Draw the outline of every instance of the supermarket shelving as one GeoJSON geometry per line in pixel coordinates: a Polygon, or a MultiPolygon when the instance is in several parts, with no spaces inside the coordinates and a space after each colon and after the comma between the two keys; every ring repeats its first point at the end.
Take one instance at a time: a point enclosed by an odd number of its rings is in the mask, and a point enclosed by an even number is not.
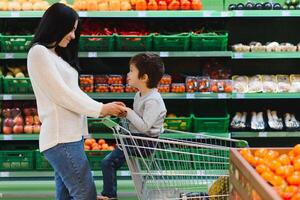
{"type": "MultiPolygon", "coordinates": [[[[300,12],[297,10],[255,10],[251,11],[247,10],[225,11],[204,10],[202,11],[79,11],[78,13],[80,17],[85,18],[207,18],[211,17],[216,18],[226,18],[233,17],[231,18],[242,17],[300,17],[300,12]]],[[[41,18],[44,12],[45,11],[0,11],[0,18],[41,18]]]]}
{"type": "Polygon", "coordinates": [[[231,132],[231,137],[234,138],[269,138],[276,137],[280,138],[280,137],[284,138],[289,137],[300,137],[300,132],[291,132],[285,131],[279,132],[263,131],[261,132],[231,132]]]}

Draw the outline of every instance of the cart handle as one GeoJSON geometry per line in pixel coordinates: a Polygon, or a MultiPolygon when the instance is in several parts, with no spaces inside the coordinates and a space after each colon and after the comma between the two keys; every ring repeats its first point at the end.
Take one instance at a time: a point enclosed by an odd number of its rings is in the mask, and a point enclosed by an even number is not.
{"type": "Polygon", "coordinates": [[[101,123],[102,123],[109,128],[113,129],[114,128],[118,127],[120,125],[109,118],[107,117],[104,118],[100,119],[101,123]]]}

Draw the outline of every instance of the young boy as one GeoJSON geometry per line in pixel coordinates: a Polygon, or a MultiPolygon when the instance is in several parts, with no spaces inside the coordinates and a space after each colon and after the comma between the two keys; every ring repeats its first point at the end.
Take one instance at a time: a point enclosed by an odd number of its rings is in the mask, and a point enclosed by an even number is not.
{"type": "MultiPolygon", "coordinates": [[[[130,71],[128,74],[128,84],[133,87],[137,88],[139,90],[134,97],[133,110],[127,107],[126,108],[127,111],[126,118],[129,122],[129,130],[134,135],[157,138],[164,130],[163,127],[164,120],[167,111],[163,100],[157,89],[157,86],[164,73],[164,65],[161,59],[158,55],[150,53],[141,53],[132,57],[129,63],[130,67],[130,71]]],[[[122,150],[118,147],[103,159],[102,163],[103,185],[103,190],[101,194],[103,196],[96,198],[99,200],[108,200],[117,198],[117,187],[116,172],[125,162],[125,156],[122,150]]]]}

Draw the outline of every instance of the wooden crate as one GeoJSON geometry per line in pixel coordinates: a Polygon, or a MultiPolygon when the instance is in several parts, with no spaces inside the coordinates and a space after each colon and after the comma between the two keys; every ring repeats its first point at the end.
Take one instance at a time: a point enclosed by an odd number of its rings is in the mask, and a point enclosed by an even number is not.
{"type": "MultiPolygon", "coordinates": [[[[266,182],[256,171],[242,156],[239,152],[239,149],[230,149],[230,182],[231,186],[230,197],[231,200],[280,200],[282,199],[273,188],[273,187],[266,182]]],[[[270,150],[277,150],[280,154],[287,153],[292,149],[290,148],[273,148],[270,150]]],[[[251,150],[254,155],[254,151],[258,148],[251,148],[251,150]]]]}

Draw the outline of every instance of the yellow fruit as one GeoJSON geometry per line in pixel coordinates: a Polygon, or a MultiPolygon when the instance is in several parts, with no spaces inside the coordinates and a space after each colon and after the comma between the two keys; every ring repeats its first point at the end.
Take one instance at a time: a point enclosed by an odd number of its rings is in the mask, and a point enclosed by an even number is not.
{"type": "MultiPolygon", "coordinates": [[[[220,195],[225,195],[229,194],[229,177],[227,176],[220,176],[211,186],[208,192],[209,196],[220,195]]],[[[217,197],[210,197],[210,200],[227,200],[228,198],[227,196],[221,197],[215,196],[217,197]]]]}

